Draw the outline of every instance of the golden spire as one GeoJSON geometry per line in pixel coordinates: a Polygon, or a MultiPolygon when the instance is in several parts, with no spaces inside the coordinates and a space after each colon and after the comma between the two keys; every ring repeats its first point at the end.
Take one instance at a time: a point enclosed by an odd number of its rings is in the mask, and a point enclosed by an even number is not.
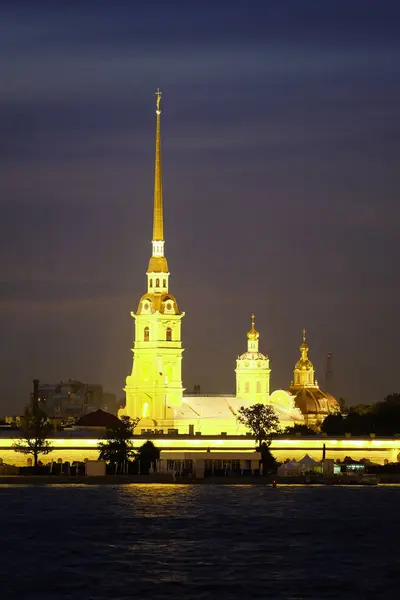
{"type": "Polygon", "coordinates": [[[160,119],[161,111],[160,107],[161,97],[161,92],[158,88],[156,94],[157,99],[156,102],[156,142],[155,165],[154,199],[153,233],[153,241],[164,241],[163,226],[163,213],[162,190],[161,150],[160,119]]]}
{"type": "Polygon", "coordinates": [[[251,317],[252,321],[252,326],[250,330],[247,335],[248,340],[257,340],[259,337],[259,333],[256,331],[255,326],[255,316],[253,313],[251,317]]]}

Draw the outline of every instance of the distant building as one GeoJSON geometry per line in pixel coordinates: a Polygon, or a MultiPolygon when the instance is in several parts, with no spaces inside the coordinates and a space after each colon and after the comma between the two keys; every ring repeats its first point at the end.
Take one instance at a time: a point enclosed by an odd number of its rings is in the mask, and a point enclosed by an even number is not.
{"type": "Polygon", "coordinates": [[[115,394],[104,392],[101,384],[89,384],[74,380],[68,380],[66,383],[62,381],[56,384],[38,384],[38,393],[37,404],[49,417],[58,417],[64,419],[72,418],[76,419],[99,409],[112,413],[116,413],[117,409],[117,402],[115,394]]]}

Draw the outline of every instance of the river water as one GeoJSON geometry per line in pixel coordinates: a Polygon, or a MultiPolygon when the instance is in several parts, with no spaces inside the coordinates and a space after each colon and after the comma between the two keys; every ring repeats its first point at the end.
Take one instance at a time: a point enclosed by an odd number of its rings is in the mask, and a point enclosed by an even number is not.
{"type": "Polygon", "coordinates": [[[19,599],[117,600],[130,598],[163,599],[247,598],[378,599],[398,598],[400,593],[400,559],[399,542],[400,486],[365,487],[281,486],[276,489],[260,486],[168,485],[88,486],[79,485],[55,486],[0,486],[0,523],[1,527],[0,600],[19,599]]]}

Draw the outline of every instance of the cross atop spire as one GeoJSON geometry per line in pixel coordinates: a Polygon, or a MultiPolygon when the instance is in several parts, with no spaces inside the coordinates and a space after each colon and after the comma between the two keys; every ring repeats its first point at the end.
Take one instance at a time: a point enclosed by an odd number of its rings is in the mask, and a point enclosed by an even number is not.
{"type": "Polygon", "coordinates": [[[160,105],[162,93],[158,87],[157,90],[155,93],[156,97],[157,97],[156,104],[156,110],[159,111],[160,109],[160,105]]]}
{"type": "Polygon", "coordinates": [[[304,344],[306,341],[306,330],[307,329],[303,328],[302,333],[302,340],[304,344]]]}

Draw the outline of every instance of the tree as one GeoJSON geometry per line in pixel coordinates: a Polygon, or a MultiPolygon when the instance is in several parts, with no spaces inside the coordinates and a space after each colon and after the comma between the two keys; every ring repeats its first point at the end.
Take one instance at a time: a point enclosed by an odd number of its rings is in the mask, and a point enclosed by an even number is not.
{"type": "Polygon", "coordinates": [[[243,424],[246,428],[250,430],[255,437],[259,447],[265,441],[269,447],[270,443],[270,439],[273,433],[280,433],[279,423],[279,419],[272,406],[259,403],[246,408],[247,407],[242,407],[238,410],[237,419],[239,423],[243,424]]]}
{"type": "Polygon", "coordinates": [[[292,435],[300,434],[302,436],[314,436],[316,435],[316,431],[315,431],[306,425],[302,424],[294,424],[296,425],[286,427],[284,431],[285,434],[292,435]]]}
{"type": "Polygon", "coordinates": [[[395,405],[400,405],[400,393],[394,393],[387,395],[384,399],[384,401],[390,404],[395,405]]]}
{"type": "Polygon", "coordinates": [[[119,421],[107,429],[104,441],[99,442],[98,446],[99,452],[99,459],[104,460],[113,464],[121,464],[134,458],[136,454],[131,438],[137,425],[140,420],[139,418],[132,419],[127,416],[122,416],[119,421]]]}
{"type": "Polygon", "coordinates": [[[24,420],[20,428],[23,440],[14,443],[13,448],[16,451],[28,455],[32,455],[34,459],[34,466],[37,467],[39,454],[46,455],[53,450],[51,444],[47,439],[53,430],[53,427],[45,413],[35,406],[25,411],[24,420]]]}
{"type": "Polygon", "coordinates": [[[327,416],[323,422],[321,426],[321,431],[329,435],[343,435],[345,432],[345,418],[339,413],[335,413],[327,416]]]}
{"type": "Polygon", "coordinates": [[[262,442],[258,449],[261,454],[261,458],[260,462],[263,466],[263,473],[266,474],[276,472],[278,464],[275,458],[270,451],[268,446],[266,442],[262,442]]]}
{"type": "Polygon", "coordinates": [[[160,452],[158,448],[149,440],[143,444],[139,450],[136,459],[139,463],[140,467],[140,474],[148,474],[151,467],[153,468],[153,471],[156,471],[156,463],[160,456],[160,452]]]}
{"type": "Polygon", "coordinates": [[[350,433],[354,435],[364,436],[373,433],[380,436],[391,436],[400,432],[400,394],[393,393],[387,396],[384,401],[371,405],[367,405],[361,404],[350,407],[347,415],[334,414],[327,416],[321,427],[322,431],[330,435],[342,435],[346,433],[350,433]]]}
{"type": "Polygon", "coordinates": [[[353,414],[363,415],[370,414],[373,412],[373,407],[372,405],[364,404],[357,404],[359,405],[354,405],[348,408],[348,412],[347,410],[348,415],[353,414]]]}

